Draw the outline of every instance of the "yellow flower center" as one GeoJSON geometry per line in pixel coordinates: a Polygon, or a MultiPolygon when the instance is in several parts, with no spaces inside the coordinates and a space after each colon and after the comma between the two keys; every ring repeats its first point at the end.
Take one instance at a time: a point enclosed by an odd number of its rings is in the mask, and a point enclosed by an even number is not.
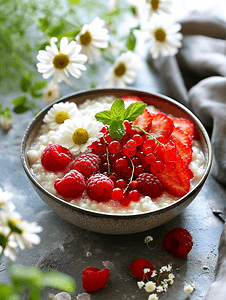
{"type": "Polygon", "coordinates": [[[159,7],[159,2],[161,1],[157,0],[151,0],[150,3],[152,7],[153,10],[156,11],[157,11],[159,7]]]}
{"type": "Polygon", "coordinates": [[[166,40],[166,33],[164,29],[160,28],[159,28],[155,30],[154,35],[156,40],[160,42],[165,42],[166,40]]]}
{"type": "Polygon", "coordinates": [[[59,69],[63,69],[66,68],[69,63],[69,59],[67,55],[63,53],[59,52],[54,58],[53,61],[53,65],[54,63],[55,68],[59,69]]]}
{"type": "Polygon", "coordinates": [[[69,119],[69,115],[67,111],[60,111],[56,113],[55,117],[55,121],[59,124],[65,123],[63,122],[67,119],[69,119]]]}
{"type": "Polygon", "coordinates": [[[86,32],[80,36],[80,41],[83,46],[86,46],[90,44],[92,39],[92,38],[89,32],[88,31],[86,32]]]}
{"type": "Polygon", "coordinates": [[[126,67],[124,63],[119,63],[118,65],[114,70],[114,72],[115,76],[120,77],[124,75],[126,71],[126,67]]]}
{"type": "Polygon", "coordinates": [[[89,135],[87,130],[83,128],[79,128],[75,130],[73,134],[72,139],[75,144],[80,145],[84,144],[88,141],[89,135]]]}
{"type": "Polygon", "coordinates": [[[48,97],[51,97],[52,96],[52,92],[50,90],[47,94],[48,97]]]}

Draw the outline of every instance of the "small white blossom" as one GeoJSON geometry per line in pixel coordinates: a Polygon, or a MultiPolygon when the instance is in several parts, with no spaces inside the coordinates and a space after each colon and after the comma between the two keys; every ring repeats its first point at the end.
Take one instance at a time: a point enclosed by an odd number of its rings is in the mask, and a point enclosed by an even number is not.
{"type": "Polygon", "coordinates": [[[190,283],[192,284],[186,285],[184,287],[184,292],[188,293],[186,294],[190,294],[194,291],[195,287],[194,284],[190,283]]]}
{"type": "Polygon", "coordinates": [[[76,39],[77,43],[81,45],[82,47],[81,53],[85,54],[88,58],[88,61],[92,64],[93,62],[92,57],[96,58],[100,57],[102,53],[100,49],[104,49],[108,47],[108,42],[109,38],[108,29],[102,27],[105,25],[105,21],[97,17],[89,24],[85,24],[82,28],[81,32],[76,36],[76,39]]]}
{"type": "Polygon", "coordinates": [[[149,242],[153,241],[153,237],[151,236],[146,236],[145,240],[144,241],[145,243],[149,243],[149,242]]]}
{"type": "Polygon", "coordinates": [[[13,123],[13,119],[2,116],[0,117],[0,121],[1,127],[5,130],[7,130],[11,128],[13,123]]]}
{"type": "Polygon", "coordinates": [[[46,50],[40,50],[37,57],[39,63],[37,64],[38,72],[43,73],[43,78],[47,79],[53,76],[53,83],[56,83],[64,81],[68,84],[71,82],[68,79],[70,73],[73,77],[78,78],[82,75],[80,70],[86,70],[86,68],[83,64],[87,61],[87,56],[83,54],[79,54],[82,48],[81,45],[77,44],[75,40],[68,43],[68,37],[63,37],[60,42],[60,52],[55,44],[59,40],[55,37],[52,37],[50,41],[51,46],[46,46],[46,50]]]}
{"type": "Polygon", "coordinates": [[[149,268],[144,268],[143,271],[145,275],[147,273],[151,271],[150,270],[149,268]]]}
{"type": "Polygon", "coordinates": [[[163,292],[163,287],[160,285],[156,287],[156,290],[159,294],[159,292],[163,292]]]}
{"type": "Polygon", "coordinates": [[[158,300],[158,298],[157,294],[151,294],[150,296],[149,294],[148,300],[158,300]]]}
{"type": "Polygon", "coordinates": [[[156,270],[153,270],[151,276],[151,277],[155,277],[157,274],[156,270]]]}
{"type": "Polygon", "coordinates": [[[139,68],[140,63],[140,59],[138,55],[134,54],[131,50],[127,52],[123,53],[118,57],[113,65],[109,70],[105,76],[103,81],[107,81],[107,86],[112,88],[115,84],[117,87],[126,87],[126,84],[131,84],[135,81],[139,68]]]}
{"type": "Polygon", "coordinates": [[[138,281],[137,284],[140,289],[145,285],[144,281],[138,281]]]}
{"type": "Polygon", "coordinates": [[[168,264],[166,271],[169,272],[172,270],[172,265],[170,264],[168,264]]]}
{"type": "Polygon", "coordinates": [[[148,281],[145,285],[144,290],[145,288],[146,292],[150,292],[149,293],[154,291],[156,288],[156,283],[152,281],[148,281]]]}
{"type": "Polygon", "coordinates": [[[59,98],[60,94],[60,89],[59,85],[52,82],[50,82],[46,87],[43,92],[43,101],[48,104],[52,103],[59,98]]]}
{"type": "Polygon", "coordinates": [[[167,266],[162,266],[159,271],[161,272],[159,273],[162,273],[166,271],[167,271],[167,266]]]}
{"type": "Polygon", "coordinates": [[[0,208],[4,206],[5,205],[13,205],[8,203],[10,203],[9,200],[10,199],[12,198],[13,194],[9,192],[5,191],[3,191],[0,187],[0,208]]]}
{"type": "Polygon", "coordinates": [[[174,279],[175,277],[176,276],[172,273],[171,272],[168,276],[169,279],[174,279]]]}
{"type": "Polygon", "coordinates": [[[149,22],[144,25],[142,29],[147,35],[146,42],[151,42],[150,48],[150,52],[154,60],[160,56],[172,56],[178,53],[178,50],[182,45],[181,39],[182,41],[183,35],[179,32],[182,26],[178,23],[176,23],[169,17],[154,15],[149,22]]]}

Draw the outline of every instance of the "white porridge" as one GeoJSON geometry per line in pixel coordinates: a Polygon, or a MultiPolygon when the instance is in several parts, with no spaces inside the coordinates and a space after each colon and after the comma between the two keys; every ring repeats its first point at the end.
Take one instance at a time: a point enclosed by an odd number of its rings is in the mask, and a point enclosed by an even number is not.
{"type": "MultiPolygon", "coordinates": [[[[41,155],[45,148],[50,144],[55,144],[59,143],[58,134],[58,128],[53,126],[54,129],[51,129],[50,123],[46,122],[41,126],[37,136],[29,151],[27,153],[29,160],[32,174],[35,178],[43,187],[45,189],[52,194],[57,196],[62,199],[65,199],[65,198],[57,193],[54,187],[54,181],[59,178],[61,179],[69,170],[69,166],[60,171],[47,171],[43,166],[41,162],[41,155]]],[[[148,196],[141,196],[140,201],[131,201],[128,206],[122,206],[119,201],[112,200],[112,199],[106,202],[100,202],[93,200],[87,195],[86,191],[83,192],[82,196],[75,199],[66,199],[66,201],[69,201],[73,204],[80,207],[92,210],[110,213],[127,214],[133,214],[141,212],[152,211],[159,209],[159,208],[167,206],[180,198],[171,194],[164,190],[160,197],[153,200],[148,196]]],[[[192,159],[189,165],[189,167],[195,177],[191,181],[190,189],[193,188],[204,174],[204,166],[205,160],[199,141],[193,140],[192,145],[192,159]]],[[[112,104],[115,99],[112,97],[102,97],[96,101],[86,100],[83,104],[79,105],[78,110],[73,113],[82,116],[93,116],[97,113],[104,110],[110,110],[112,104]]],[[[155,109],[151,106],[146,106],[147,110],[152,113],[155,109]]],[[[128,103],[132,103],[129,100],[128,103]]]]}

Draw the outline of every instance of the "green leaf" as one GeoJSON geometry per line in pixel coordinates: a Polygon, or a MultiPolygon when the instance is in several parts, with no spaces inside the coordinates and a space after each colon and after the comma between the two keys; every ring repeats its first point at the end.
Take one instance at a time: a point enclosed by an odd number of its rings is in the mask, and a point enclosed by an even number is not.
{"type": "Polygon", "coordinates": [[[65,27],[65,23],[62,22],[62,23],[58,25],[53,27],[49,30],[47,34],[51,37],[59,37],[59,35],[63,33],[65,27]]]}
{"type": "Polygon", "coordinates": [[[78,29],[70,31],[63,32],[62,34],[57,37],[60,39],[63,37],[73,38],[73,39],[80,33],[81,29],[81,28],[78,29]]]}
{"type": "Polygon", "coordinates": [[[47,30],[49,28],[50,22],[49,24],[49,19],[46,17],[42,18],[40,18],[39,21],[40,27],[43,32],[47,30]]]}
{"type": "Polygon", "coordinates": [[[40,81],[36,82],[32,87],[31,90],[31,94],[33,95],[37,94],[35,93],[41,89],[45,88],[47,84],[47,81],[40,81]]]}
{"type": "Polygon", "coordinates": [[[110,110],[111,112],[111,114],[112,118],[117,119],[121,119],[121,120],[123,119],[124,121],[125,106],[124,101],[121,99],[116,99],[112,105],[110,110]]]}
{"type": "Polygon", "coordinates": [[[61,289],[71,294],[75,293],[75,282],[73,278],[66,274],[61,273],[54,270],[49,270],[51,271],[43,271],[41,275],[41,283],[42,287],[46,287],[47,286],[59,289],[61,289]]]}
{"type": "Polygon", "coordinates": [[[142,115],[146,106],[146,104],[142,102],[138,102],[134,103],[130,104],[130,105],[125,111],[125,117],[124,115],[125,120],[132,121],[133,121],[140,115],[142,115]]]}
{"type": "Polygon", "coordinates": [[[124,120],[112,120],[112,121],[109,127],[109,133],[112,138],[112,139],[116,139],[119,140],[124,136],[126,132],[125,127],[123,121],[124,120]]]}
{"type": "Polygon", "coordinates": [[[26,101],[26,96],[24,95],[22,95],[18,97],[11,101],[13,102],[11,102],[14,106],[18,107],[16,106],[24,105],[26,101]]]}
{"type": "Polygon", "coordinates": [[[25,105],[21,104],[23,105],[16,106],[14,109],[15,113],[20,114],[25,112],[29,110],[31,108],[29,106],[25,105]]]}
{"type": "Polygon", "coordinates": [[[28,92],[29,89],[31,85],[31,76],[30,74],[27,74],[23,75],[20,81],[20,89],[24,92],[28,92]]]}
{"type": "Polygon", "coordinates": [[[45,42],[43,43],[39,46],[39,50],[45,50],[46,46],[49,46],[49,42],[45,42]]]}
{"type": "Polygon", "coordinates": [[[79,4],[80,0],[69,0],[70,4],[79,4]]]}
{"type": "Polygon", "coordinates": [[[133,31],[131,31],[127,38],[126,45],[126,47],[129,49],[127,50],[134,51],[134,49],[136,45],[136,38],[134,34],[133,35],[133,31]]]}
{"type": "Polygon", "coordinates": [[[6,284],[0,283],[0,292],[1,290],[0,299],[2,300],[9,299],[9,298],[12,294],[12,290],[10,286],[6,284]]]}
{"type": "Polygon", "coordinates": [[[95,119],[96,117],[97,121],[99,121],[106,125],[110,125],[112,120],[112,118],[111,111],[107,110],[105,111],[103,111],[95,114],[95,119]]]}

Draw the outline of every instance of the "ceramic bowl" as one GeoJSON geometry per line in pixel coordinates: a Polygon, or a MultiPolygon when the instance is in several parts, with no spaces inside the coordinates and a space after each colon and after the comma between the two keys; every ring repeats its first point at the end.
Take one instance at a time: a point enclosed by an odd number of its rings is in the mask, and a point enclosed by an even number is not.
{"type": "Polygon", "coordinates": [[[212,151],[210,141],[207,133],[204,127],[197,117],[187,108],[175,101],[163,95],[144,92],[133,89],[123,89],[116,88],[112,89],[97,89],[81,91],[59,99],[55,103],[70,101],[80,104],[87,99],[93,99],[100,96],[114,96],[118,98],[128,95],[134,95],[142,98],[143,101],[149,105],[152,105],[164,113],[171,114],[176,117],[181,117],[186,118],[194,124],[195,132],[195,138],[199,140],[205,156],[205,171],[202,177],[194,188],[179,200],[168,206],[152,212],[143,212],[135,214],[113,214],[93,211],[72,205],[51,194],[42,187],[36,180],[32,174],[30,168],[27,153],[36,136],[43,121],[43,117],[52,106],[52,104],[43,109],[30,123],[22,139],[21,152],[21,159],[23,167],[35,190],[42,200],[58,215],[69,222],[81,228],[99,233],[119,235],[136,233],[145,231],[159,226],[169,221],[179,214],[190,204],[200,191],[206,180],[211,167],[212,157],[212,151]]]}

